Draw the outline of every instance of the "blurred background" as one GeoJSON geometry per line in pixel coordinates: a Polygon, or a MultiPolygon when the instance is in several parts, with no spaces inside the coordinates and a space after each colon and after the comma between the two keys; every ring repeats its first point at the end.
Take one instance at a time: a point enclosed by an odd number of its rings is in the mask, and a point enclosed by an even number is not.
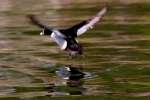
{"type": "MultiPolygon", "coordinates": [[[[48,100],[53,99],[70,100],[74,99],[97,100],[105,99],[112,100],[134,100],[144,100],[149,98],[150,94],[150,27],[149,29],[150,21],[150,0],[77,0],[0,0],[0,100],[48,100]],[[65,52],[60,51],[56,44],[51,41],[50,37],[43,36],[39,36],[41,29],[38,28],[29,23],[29,19],[25,15],[34,14],[43,22],[54,28],[67,28],[83,20],[93,17],[106,3],[109,7],[108,14],[91,30],[79,38],[80,43],[82,43],[85,48],[85,57],[77,57],[71,60],[65,52]],[[63,73],[69,73],[61,69],[68,65],[76,68],[76,72],[80,73],[78,78],[72,80],[71,78],[72,73],[68,74],[70,79],[64,79],[58,72],[63,73]],[[82,72],[87,75],[82,76],[82,72]]],[[[76,76],[77,74],[72,74],[76,76]]]]}

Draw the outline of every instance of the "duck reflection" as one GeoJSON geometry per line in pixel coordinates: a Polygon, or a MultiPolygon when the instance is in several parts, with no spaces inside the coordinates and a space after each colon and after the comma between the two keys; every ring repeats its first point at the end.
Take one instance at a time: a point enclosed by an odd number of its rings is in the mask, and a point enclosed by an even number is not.
{"type": "Polygon", "coordinates": [[[77,85],[75,86],[77,86],[82,83],[81,80],[83,77],[84,79],[84,74],[81,70],[81,69],[74,67],[73,67],[69,65],[61,68],[59,69],[61,70],[56,71],[56,74],[61,78],[66,80],[68,85],[71,86],[77,85]]]}
{"type": "Polygon", "coordinates": [[[58,84],[60,85],[57,84],[56,86],[56,84],[49,89],[52,90],[53,90],[53,96],[71,95],[84,95],[84,93],[86,90],[83,85],[84,85],[84,80],[90,78],[94,77],[93,76],[93,74],[89,72],[84,72],[82,67],[79,67],[75,66],[77,67],[70,65],[67,65],[63,66],[59,68],[55,71],[58,78],[59,78],[59,82],[60,84],[63,80],[63,84],[62,85],[58,84]]]}
{"type": "Polygon", "coordinates": [[[92,73],[88,72],[83,72],[83,71],[82,67],[76,67],[71,65],[67,65],[63,67],[62,67],[58,70],[56,72],[57,76],[58,76],[62,79],[66,80],[67,81],[67,85],[72,86],[80,86],[81,83],[83,83],[83,79],[86,79],[92,77],[92,73]]]}

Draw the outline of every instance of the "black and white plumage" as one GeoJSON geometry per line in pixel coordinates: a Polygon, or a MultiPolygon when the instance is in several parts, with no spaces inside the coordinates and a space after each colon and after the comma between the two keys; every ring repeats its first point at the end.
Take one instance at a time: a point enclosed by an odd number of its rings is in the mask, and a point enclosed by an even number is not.
{"type": "Polygon", "coordinates": [[[67,65],[63,67],[62,67],[58,70],[56,72],[57,75],[61,78],[65,80],[76,80],[85,79],[89,79],[96,76],[94,75],[96,74],[89,72],[83,72],[80,68],[71,66],[72,65],[67,65]]]}
{"type": "Polygon", "coordinates": [[[38,20],[34,15],[29,15],[29,17],[32,23],[37,26],[43,29],[43,31],[39,34],[42,35],[50,35],[53,41],[57,43],[61,50],[63,50],[68,51],[70,55],[74,55],[79,54],[80,56],[83,52],[83,49],[81,45],[76,41],[76,38],[84,33],[88,30],[92,28],[93,28],[93,27],[96,23],[100,21],[100,19],[104,16],[107,11],[107,7],[104,7],[103,9],[99,11],[97,15],[92,18],[88,20],[85,20],[69,28],[65,29],[54,29],[46,25],[45,25],[38,20]]]}

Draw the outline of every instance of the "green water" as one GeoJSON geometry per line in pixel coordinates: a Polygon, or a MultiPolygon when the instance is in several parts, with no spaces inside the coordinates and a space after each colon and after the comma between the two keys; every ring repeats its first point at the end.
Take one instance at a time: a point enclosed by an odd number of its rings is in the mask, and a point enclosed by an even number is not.
{"type": "Polygon", "coordinates": [[[136,0],[132,1],[128,0],[93,0],[91,1],[85,0],[13,0],[1,0],[0,7],[0,100],[55,100],[77,100],[75,99],[91,100],[149,100],[150,92],[150,16],[150,4],[149,0],[142,0],[144,1],[136,0]],[[27,14],[36,14],[40,20],[52,27],[61,28],[66,28],[92,16],[100,10],[106,2],[109,6],[109,11],[101,22],[96,25],[94,29],[90,30],[79,38],[80,43],[83,44],[85,50],[84,57],[75,57],[74,59],[70,59],[67,54],[59,50],[55,43],[53,43],[49,37],[39,36],[40,29],[30,24],[28,19],[26,17],[27,14]],[[83,71],[94,72],[97,76],[90,79],[83,80],[82,88],[78,87],[69,87],[63,84],[63,80],[56,76],[55,69],[65,65],[72,65],[76,67],[82,67],[83,71]],[[61,97],[50,97],[55,96],[55,91],[66,93],[61,97]],[[70,92],[74,93],[74,92],[83,91],[79,96],[68,94],[70,92]],[[55,89],[51,89],[55,84],[59,84],[55,89]],[[53,66],[54,70],[48,67],[53,66]]]}

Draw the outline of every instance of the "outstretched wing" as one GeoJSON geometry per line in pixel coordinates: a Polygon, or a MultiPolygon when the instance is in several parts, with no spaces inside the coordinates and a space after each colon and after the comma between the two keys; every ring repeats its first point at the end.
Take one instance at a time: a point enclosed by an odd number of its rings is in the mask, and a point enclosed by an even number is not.
{"type": "Polygon", "coordinates": [[[91,28],[93,28],[93,27],[96,23],[100,21],[101,18],[105,15],[107,11],[107,7],[104,7],[103,9],[98,12],[98,14],[91,19],[90,20],[82,21],[81,23],[77,24],[72,27],[68,29],[71,33],[72,31],[71,35],[72,33],[72,36],[76,37],[81,35],[91,28]]]}
{"type": "Polygon", "coordinates": [[[39,27],[40,28],[44,29],[43,30],[44,35],[50,35],[52,32],[52,28],[51,28],[46,25],[45,25],[38,20],[35,15],[28,15],[27,17],[30,19],[31,23],[39,27]]]}

